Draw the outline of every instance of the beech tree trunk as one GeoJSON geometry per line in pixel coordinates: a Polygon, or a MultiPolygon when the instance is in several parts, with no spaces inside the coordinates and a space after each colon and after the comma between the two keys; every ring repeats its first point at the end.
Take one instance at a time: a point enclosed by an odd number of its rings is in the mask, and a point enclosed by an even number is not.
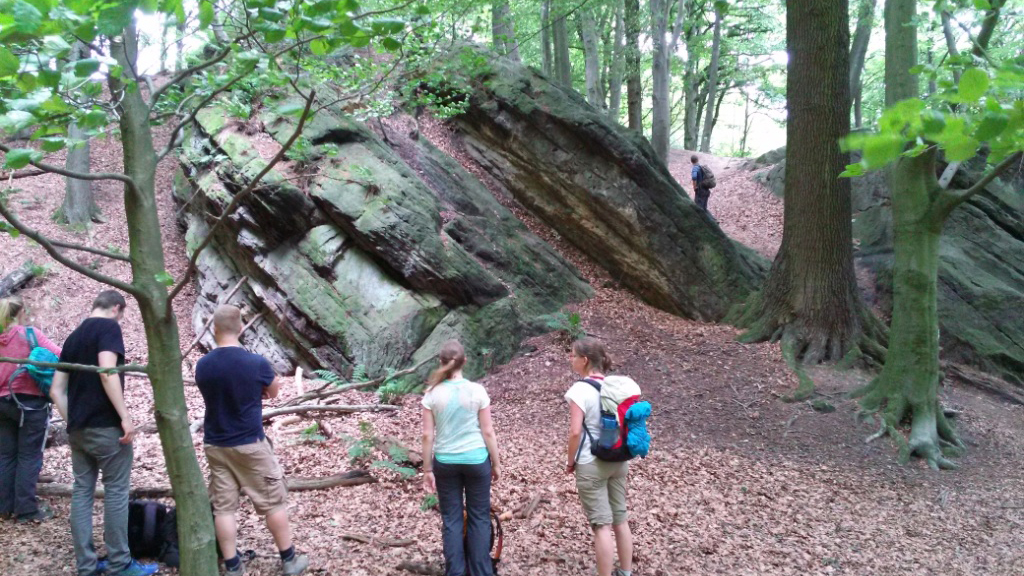
{"type": "Polygon", "coordinates": [[[582,8],[580,16],[580,25],[585,57],[585,82],[587,102],[596,108],[604,110],[605,106],[600,87],[600,57],[598,40],[597,25],[593,10],[589,8],[582,8]]]}
{"type": "MultiPolygon", "coordinates": [[[[111,96],[116,100],[120,97],[119,111],[125,173],[135,181],[137,190],[126,188],[124,196],[128,227],[133,284],[140,292],[136,297],[144,325],[148,346],[148,373],[154,393],[154,411],[168,474],[176,496],[182,573],[192,576],[218,576],[213,525],[205,481],[193,448],[184,393],[178,323],[168,302],[167,288],[158,282],[157,276],[166,269],[155,192],[155,173],[157,162],[149,119],[149,109],[139,90],[127,90],[119,79],[110,77],[111,96]]],[[[133,25],[126,28],[122,39],[111,40],[111,54],[129,77],[135,68],[138,50],[136,29],[133,25]]]]}
{"type": "Polygon", "coordinates": [[[624,54],[625,58],[625,70],[627,90],[627,105],[628,127],[643,134],[643,114],[642,105],[643,99],[641,77],[639,38],[641,29],[639,0],[624,0],[625,44],[624,54]]]}
{"type": "Polygon", "coordinates": [[[669,57],[666,35],[668,14],[665,0],[650,0],[652,53],[652,79],[653,83],[652,98],[652,132],[651,143],[657,157],[663,161],[667,161],[670,143],[671,120],[670,111],[670,80],[669,57]]]}
{"type": "Polygon", "coordinates": [[[515,37],[514,22],[511,17],[509,4],[507,0],[497,0],[492,3],[492,28],[494,49],[517,63],[521,63],[518,45],[515,37]]]}
{"type": "Polygon", "coordinates": [[[874,15],[876,0],[860,0],[857,24],[850,51],[850,90],[852,99],[854,103],[854,124],[857,129],[861,128],[863,124],[861,112],[862,86],[862,75],[865,63],[867,51],[874,22],[874,15]]]}
{"type": "Polygon", "coordinates": [[[613,44],[609,75],[609,101],[608,114],[611,119],[617,122],[620,120],[622,88],[625,66],[625,58],[623,5],[620,0],[615,8],[613,44]]]}
{"type": "MultiPolygon", "coordinates": [[[[939,405],[938,393],[941,377],[939,359],[939,325],[937,315],[937,289],[940,236],[948,214],[970,196],[943,190],[936,180],[936,150],[931,148],[916,157],[901,157],[890,171],[894,241],[893,292],[893,316],[890,331],[890,345],[883,370],[875,380],[857,393],[865,410],[879,412],[882,423],[881,433],[888,433],[900,447],[900,459],[905,462],[912,456],[920,456],[933,469],[957,468],[947,457],[962,453],[964,446],[939,405]],[[899,428],[906,420],[910,421],[910,435],[905,438],[899,428]]],[[[912,0],[885,0],[886,50],[886,106],[918,96],[918,77],[910,72],[917,60],[916,3],[912,0]]],[[[994,29],[1002,2],[992,2],[993,10],[988,12],[982,26],[994,29]]],[[[983,54],[992,35],[991,31],[980,35],[974,48],[983,54]]],[[[1001,164],[1002,170],[1021,159],[1019,153],[1001,164]]],[[[944,25],[948,26],[948,16],[944,16],[944,25]]]]}
{"type": "MultiPolygon", "coordinates": [[[[838,177],[849,161],[849,154],[840,150],[839,139],[849,133],[849,20],[846,0],[788,0],[787,5],[787,48],[789,55],[787,79],[787,105],[788,109],[783,242],[761,292],[752,296],[736,323],[750,330],[740,338],[748,342],[781,339],[787,359],[798,362],[838,361],[862,342],[865,328],[876,328],[859,297],[853,266],[850,179],[838,177]]],[[[794,397],[798,399],[808,396],[814,387],[800,389],[794,397]]]]}
{"type": "Polygon", "coordinates": [[[718,108],[711,105],[716,101],[716,95],[719,72],[722,14],[716,5],[712,47],[712,56],[709,69],[707,107],[701,139],[700,151],[709,153],[712,129],[718,108]]]}
{"type": "MultiPolygon", "coordinates": [[[[61,206],[53,216],[55,221],[75,226],[85,226],[94,221],[102,221],[101,211],[95,202],[91,182],[72,178],[65,178],[65,196],[61,206]]],[[[90,145],[87,133],[72,122],[68,129],[69,140],[82,140],[83,144],[71,146],[67,152],[65,168],[71,172],[90,173],[90,145]]],[[[73,44],[70,58],[72,62],[90,57],[90,49],[79,40],[73,44]]]]}
{"type": "Polygon", "coordinates": [[[573,88],[568,32],[566,18],[565,14],[560,12],[558,15],[554,17],[552,25],[552,32],[554,48],[554,57],[553,61],[554,65],[556,82],[567,88],[573,88]]]}
{"type": "Polygon", "coordinates": [[[541,32],[542,54],[542,64],[544,75],[550,78],[553,74],[553,63],[551,31],[550,4],[550,0],[544,0],[541,5],[541,32]]]}
{"type": "Polygon", "coordinates": [[[694,33],[692,28],[686,32],[685,38],[687,46],[687,59],[684,77],[684,148],[688,150],[697,150],[699,141],[699,123],[700,115],[698,103],[700,96],[700,79],[697,68],[698,60],[695,53],[695,44],[694,33]]]}

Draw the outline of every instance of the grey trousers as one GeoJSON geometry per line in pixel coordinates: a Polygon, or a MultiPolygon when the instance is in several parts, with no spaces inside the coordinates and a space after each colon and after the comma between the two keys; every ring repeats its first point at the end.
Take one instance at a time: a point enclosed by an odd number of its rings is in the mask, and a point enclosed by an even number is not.
{"type": "Polygon", "coordinates": [[[127,567],[131,561],[128,543],[128,504],[133,452],[131,444],[123,445],[118,440],[124,434],[120,428],[89,428],[74,431],[69,434],[74,480],[71,507],[71,531],[79,576],[91,576],[97,568],[97,558],[93,538],[93,501],[98,476],[101,471],[105,492],[104,505],[104,540],[106,545],[108,561],[107,573],[116,573],[127,567]]]}
{"type": "Polygon", "coordinates": [[[10,395],[0,396],[0,514],[12,513],[20,517],[27,517],[37,513],[36,486],[43,461],[44,442],[49,420],[50,409],[43,397],[18,394],[18,400],[27,410],[22,410],[10,395]]]}
{"type": "Polygon", "coordinates": [[[490,556],[491,535],[490,510],[491,462],[489,458],[481,464],[446,464],[433,460],[433,466],[439,503],[443,524],[442,532],[443,548],[446,564],[445,576],[493,576],[493,566],[490,556]],[[466,515],[466,532],[463,538],[464,510],[466,515]]]}

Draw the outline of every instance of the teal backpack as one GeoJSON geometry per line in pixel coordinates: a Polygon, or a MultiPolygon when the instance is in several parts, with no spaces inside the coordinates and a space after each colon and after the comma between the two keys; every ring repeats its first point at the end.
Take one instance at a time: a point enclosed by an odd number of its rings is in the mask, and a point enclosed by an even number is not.
{"type": "MultiPolygon", "coordinates": [[[[37,385],[44,396],[49,400],[49,394],[55,370],[30,364],[26,364],[18,368],[11,376],[8,382],[9,389],[14,379],[23,373],[27,373],[37,385]]],[[[25,327],[26,338],[30,347],[29,360],[38,362],[55,363],[59,361],[58,356],[46,348],[39,346],[33,327],[25,327]]],[[[11,389],[14,398],[13,390],[11,389]]]]}

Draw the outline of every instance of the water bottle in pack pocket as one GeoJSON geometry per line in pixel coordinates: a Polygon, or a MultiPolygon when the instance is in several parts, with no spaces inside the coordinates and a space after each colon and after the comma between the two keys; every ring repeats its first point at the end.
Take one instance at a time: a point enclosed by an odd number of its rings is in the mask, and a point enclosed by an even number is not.
{"type": "Polygon", "coordinates": [[[600,418],[601,426],[598,441],[598,447],[608,449],[613,448],[619,439],[620,433],[618,422],[615,416],[607,413],[603,413],[600,418]]]}

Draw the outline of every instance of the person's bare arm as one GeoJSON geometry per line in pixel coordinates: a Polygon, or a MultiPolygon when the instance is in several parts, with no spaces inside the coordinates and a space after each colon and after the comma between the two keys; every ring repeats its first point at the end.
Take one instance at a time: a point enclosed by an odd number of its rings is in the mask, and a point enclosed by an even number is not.
{"type": "Polygon", "coordinates": [[[584,413],[582,409],[573,402],[570,402],[570,426],[568,439],[567,454],[566,473],[574,472],[576,455],[579,448],[583,431],[584,419],[584,413]]]}
{"type": "Polygon", "coordinates": [[[424,480],[423,488],[426,492],[431,493],[436,492],[436,487],[433,472],[433,452],[435,432],[435,424],[433,415],[430,409],[424,407],[422,415],[422,449],[424,480]]]}
{"type": "Polygon", "coordinates": [[[487,449],[491,459],[492,471],[492,478],[496,483],[500,478],[501,465],[497,441],[492,419],[491,414],[491,409],[489,406],[478,411],[478,417],[481,430],[487,449]]]}
{"type": "Polygon", "coordinates": [[[262,395],[263,399],[272,399],[277,397],[280,391],[283,380],[282,376],[276,376],[273,381],[269,386],[264,387],[262,395]]]}
{"type": "MultiPolygon", "coordinates": [[[[119,441],[123,444],[130,444],[134,438],[135,431],[131,416],[127,410],[121,385],[121,374],[114,372],[109,373],[100,373],[100,379],[105,393],[121,419],[121,424],[124,434],[119,441]]],[[[102,368],[115,368],[117,364],[118,354],[110,351],[101,351],[98,356],[98,365],[102,368]]]]}
{"type": "Polygon", "coordinates": [[[50,392],[50,397],[57,409],[64,422],[68,422],[68,404],[67,391],[69,375],[67,372],[55,371],[51,385],[50,392]]]}

